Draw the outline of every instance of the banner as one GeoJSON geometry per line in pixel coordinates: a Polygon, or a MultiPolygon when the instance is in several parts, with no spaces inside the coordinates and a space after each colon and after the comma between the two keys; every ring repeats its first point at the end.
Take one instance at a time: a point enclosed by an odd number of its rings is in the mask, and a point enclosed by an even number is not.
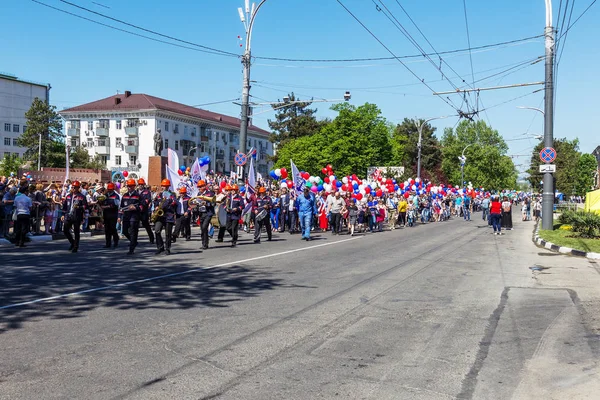
{"type": "Polygon", "coordinates": [[[168,167],[175,171],[179,170],[179,160],[177,152],[176,152],[170,148],[167,149],[168,153],[168,167]]]}
{"type": "Polygon", "coordinates": [[[172,169],[168,166],[166,166],[166,171],[167,179],[171,181],[170,191],[174,193],[178,193],[181,187],[186,187],[187,189],[188,195],[193,196],[197,195],[197,188],[193,185],[191,180],[185,180],[180,177],[176,171],[172,169]]]}
{"type": "Polygon", "coordinates": [[[295,189],[297,194],[298,194],[302,193],[306,183],[305,179],[302,177],[300,172],[292,160],[290,160],[291,164],[292,178],[294,186],[295,189]]]}
{"type": "Polygon", "coordinates": [[[255,193],[256,187],[256,176],[253,162],[253,158],[250,158],[250,163],[248,172],[246,196],[249,197],[250,195],[255,193]]]}

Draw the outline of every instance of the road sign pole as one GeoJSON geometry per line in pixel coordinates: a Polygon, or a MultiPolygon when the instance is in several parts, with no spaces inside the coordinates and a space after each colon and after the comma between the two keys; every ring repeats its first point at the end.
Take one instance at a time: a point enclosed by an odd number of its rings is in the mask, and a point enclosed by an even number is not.
{"type": "MultiPolygon", "coordinates": [[[[545,98],[544,121],[544,147],[553,147],[553,134],[554,90],[553,84],[554,74],[555,41],[552,20],[552,4],[551,0],[546,0],[545,50],[545,98]]],[[[553,173],[547,172],[543,174],[542,215],[542,229],[549,230],[553,230],[553,218],[554,198],[555,200],[553,173]]]]}

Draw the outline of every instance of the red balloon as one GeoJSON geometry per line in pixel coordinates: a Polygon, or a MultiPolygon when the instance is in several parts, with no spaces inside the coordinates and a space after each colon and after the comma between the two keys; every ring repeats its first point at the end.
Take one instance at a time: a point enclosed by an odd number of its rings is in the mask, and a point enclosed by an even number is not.
{"type": "Polygon", "coordinates": [[[126,178],[128,175],[128,171],[123,171],[122,175],[126,178]]]}
{"type": "Polygon", "coordinates": [[[225,181],[221,181],[220,184],[220,188],[223,189],[227,184],[225,181]]]}
{"type": "Polygon", "coordinates": [[[389,179],[386,180],[386,184],[389,185],[393,184],[393,183],[392,179],[387,178],[389,179]]]}
{"type": "Polygon", "coordinates": [[[409,192],[406,192],[403,194],[404,198],[408,199],[410,195],[409,192]]]}
{"type": "Polygon", "coordinates": [[[355,173],[354,175],[353,173],[352,178],[354,181],[358,181],[358,179],[355,173]]]}
{"type": "Polygon", "coordinates": [[[381,197],[383,193],[381,189],[378,189],[376,192],[376,196],[379,197],[381,197]]]}
{"type": "Polygon", "coordinates": [[[287,181],[286,182],[286,183],[289,189],[291,189],[293,186],[293,181],[289,180],[287,181]]]}
{"type": "Polygon", "coordinates": [[[371,190],[370,186],[366,186],[365,189],[365,191],[368,195],[371,191],[371,190]]]}
{"type": "Polygon", "coordinates": [[[360,201],[360,199],[361,201],[363,197],[362,193],[357,193],[355,196],[356,199],[360,201]]]}
{"type": "Polygon", "coordinates": [[[322,168],[321,172],[323,173],[321,174],[327,175],[328,170],[326,170],[328,169],[324,167],[325,168],[322,168]]]}
{"type": "Polygon", "coordinates": [[[183,175],[183,171],[179,170],[178,169],[178,173],[181,177],[183,175]]]}
{"type": "Polygon", "coordinates": [[[310,178],[310,174],[308,172],[304,172],[303,171],[302,176],[305,180],[308,180],[310,178]]]}
{"type": "Polygon", "coordinates": [[[328,176],[330,176],[334,175],[334,172],[332,170],[328,170],[328,176]]]}
{"type": "Polygon", "coordinates": [[[286,179],[288,177],[288,173],[286,169],[285,168],[281,168],[283,169],[280,169],[281,177],[282,179],[286,179]]]}
{"type": "Polygon", "coordinates": [[[404,182],[401,182],[399,185],[400,189],[404,189],[404,182]]]}
{"type": "Polygon", "coordinates": [[[327,175],[324,179],[325,184],[326,183],[330,183],[330,180],[328,176],[327,175]]]}
{"type": "Polygon", "coordinates": [[[328,164],[326,167],[328,171],[332,171],[332,167],[331,164],[328,164]]]}

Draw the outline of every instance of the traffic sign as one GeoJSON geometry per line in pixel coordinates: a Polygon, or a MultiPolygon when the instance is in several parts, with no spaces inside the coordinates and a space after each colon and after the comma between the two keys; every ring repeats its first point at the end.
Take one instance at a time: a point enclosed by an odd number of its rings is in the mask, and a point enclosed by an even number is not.
{"type": "Polygon", "coordinates": [[[241,153],[237,153],[235,156],[235,164],[239,166],[243,166],[245,165],[247,161],[247,157],[245,154],[241,153]]]}
{"type": "Polygon", "coordinates": [[[543,165],[539,165],[539,172],[542,173],[555,173],[556,171],[556,165],[554,164],[541,164],[543,165]]]}
{"type": "Polygon", "coordinates": [[[541,150],[539,154],[540,156],[540,160],[548,164],[553,162],[556,158],[557,154],[555,149],[551,147],[546,147],[541,150]]]}

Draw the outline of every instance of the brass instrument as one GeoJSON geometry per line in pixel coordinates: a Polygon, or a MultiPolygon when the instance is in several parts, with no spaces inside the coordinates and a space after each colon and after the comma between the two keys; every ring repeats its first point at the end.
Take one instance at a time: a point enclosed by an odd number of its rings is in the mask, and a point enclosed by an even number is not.
{"type": "Polygon", "coordinates": [[[164,214],[164,208],[168,199],[169,198],[163,198],[163,199],[154,210],[151,215],[150,220],[153,224],[154,223],[160,218],[165,215],[164,214]]]}
{"type": "Polygon", "coordinates": [[[189,203],[192,205],[199,205],[203,202],[206,203],[215,203],[216,201],[216,196],[211,196],[213,197],[207,196],[199,195],[189,199],[189,203]]]}
{"type": "Polygon", "coordinates": [[[102,203],[102,202],[106,201],[106,196],[104,195],[98,195],[96,199],[96,200],[98,203],[102,203]]]}

